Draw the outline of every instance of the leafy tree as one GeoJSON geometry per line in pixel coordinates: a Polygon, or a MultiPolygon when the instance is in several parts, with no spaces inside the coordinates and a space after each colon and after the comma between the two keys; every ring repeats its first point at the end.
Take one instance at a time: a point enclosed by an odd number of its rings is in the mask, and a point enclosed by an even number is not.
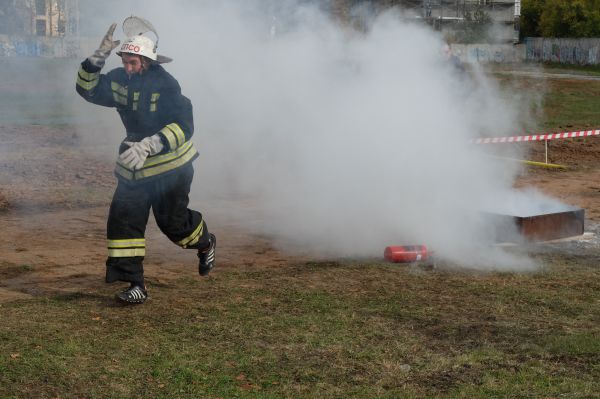
{"type": "Polygon", "coordinates": [[[538,37],[542,35],[539,26],[540,18],[546,2],[546,0],[523,0],[521,4],[520,31],[522,37],[538,37]]]}
{"type": "Polygon", "coordinates": [[[543,36],[560,37],[589,37],[594,35],[595,30],[592,24],[593,15],[590,8],[591,3],[597,1],[575,0],[568,1],[562,0],[547,0],[546,6],[540,18],[539,27],[543,36]]]}
{"type": "Polygon", "coordinates": [[[464,23],[457,29],[456,36],[456,41],[464,43],[488,42],[491,39],[489,33],[493,22],[491,17],[484,11],[483,7],[479,6],[472,12],[465,12],[464,17],[464,23]]]}
{"type": "Polygon", "coordinates": [[[600,0],[523,0],[521,12],[521,35],[524,37],[529,36],[562,37],[578,38],[583,37],[600,37],[600,0]]]}

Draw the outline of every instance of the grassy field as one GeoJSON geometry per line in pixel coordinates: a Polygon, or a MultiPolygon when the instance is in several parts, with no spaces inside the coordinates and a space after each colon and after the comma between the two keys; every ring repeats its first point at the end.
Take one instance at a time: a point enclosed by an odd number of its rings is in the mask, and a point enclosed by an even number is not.
{"type": "Polygon", "coordinates": [[[0,332],[0,397],[97,398],[348,398],[475,398],[587,398],[599,397],[600,387],[600,257],[571,256],[554,257],[544,271],[533,274],[474,274],[372,263],[336,262],[300,264],[278,270],[226,273],[210,279],[183,279],[171,285],[149,283],[153,298],[141,307],[118,307],[109,299],[112,291],[62,296],[3,304],[0,310],[2,325],[0,332]]]}
{"type": "MultiPolygon", "coordinates": [[[[600,254],[542,250],[534,255],[545,267],[536,273],[477,273],[450,269],[439,263],[436,268],[341,260],[291,264],[277,269],[256,267],[217,273],[208,279],[186,278],[168,282],[148,280],[151,299],[140,307],[120,307],[113,302],[114,286],[67,295],[45,296],[0,304],[0,398],[490,398],[600,398],[600,254]]],[[[548,129],[600,127],[600,82],[546,81],[539,126],[548,129]]],[[[33,267],[24,264],[10,271],[10,276],[27,276],[33,267]]],[[[523,90],[537,90],[536,81],[523,81],[523,90]]]]}

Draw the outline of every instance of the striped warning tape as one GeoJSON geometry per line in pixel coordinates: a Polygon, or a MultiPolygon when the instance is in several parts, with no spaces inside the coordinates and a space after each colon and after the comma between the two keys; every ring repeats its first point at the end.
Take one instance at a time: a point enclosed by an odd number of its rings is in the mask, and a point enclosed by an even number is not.
{"type": "Polygon", "coordinates": [[[594,136],[600,135],[600,129],[593,130],[547,134],[534,135],[518,136],[497,137],[491,138],[481,138],[471,139],[470,142],[476,144],[510,143],[517,142],[540,141],[546,140],[561,139],[594,136]]]}

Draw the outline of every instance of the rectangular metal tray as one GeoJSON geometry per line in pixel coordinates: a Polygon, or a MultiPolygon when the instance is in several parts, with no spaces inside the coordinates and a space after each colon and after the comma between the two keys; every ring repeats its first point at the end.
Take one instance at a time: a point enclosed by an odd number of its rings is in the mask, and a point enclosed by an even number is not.
{"type": "Polygon", "coordinates": [[[488,213],[491,222],[495,227],[495,242],[515,242],[524,240],[533,241],[546,241],[582,235],[584,232],[584,221],[585,213],[584,209],[574,208],[570,208],[565,211],[543,214],[524,216],[518,216],[488,213]]]}

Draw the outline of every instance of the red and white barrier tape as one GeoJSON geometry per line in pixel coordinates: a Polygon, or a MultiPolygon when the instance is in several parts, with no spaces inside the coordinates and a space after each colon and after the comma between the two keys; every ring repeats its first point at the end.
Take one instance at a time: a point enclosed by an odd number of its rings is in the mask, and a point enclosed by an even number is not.
{"type": "Polygon", "coordinates": [[[498,137],[490,138],[481,138],[471,139],[470,142],[476,144],[510,143],[517,142],[540,141],[546,140],[561,139],[594,136],[600,135],[600,129],[594,130],[548,134],[517,136],[498,137]]]}

